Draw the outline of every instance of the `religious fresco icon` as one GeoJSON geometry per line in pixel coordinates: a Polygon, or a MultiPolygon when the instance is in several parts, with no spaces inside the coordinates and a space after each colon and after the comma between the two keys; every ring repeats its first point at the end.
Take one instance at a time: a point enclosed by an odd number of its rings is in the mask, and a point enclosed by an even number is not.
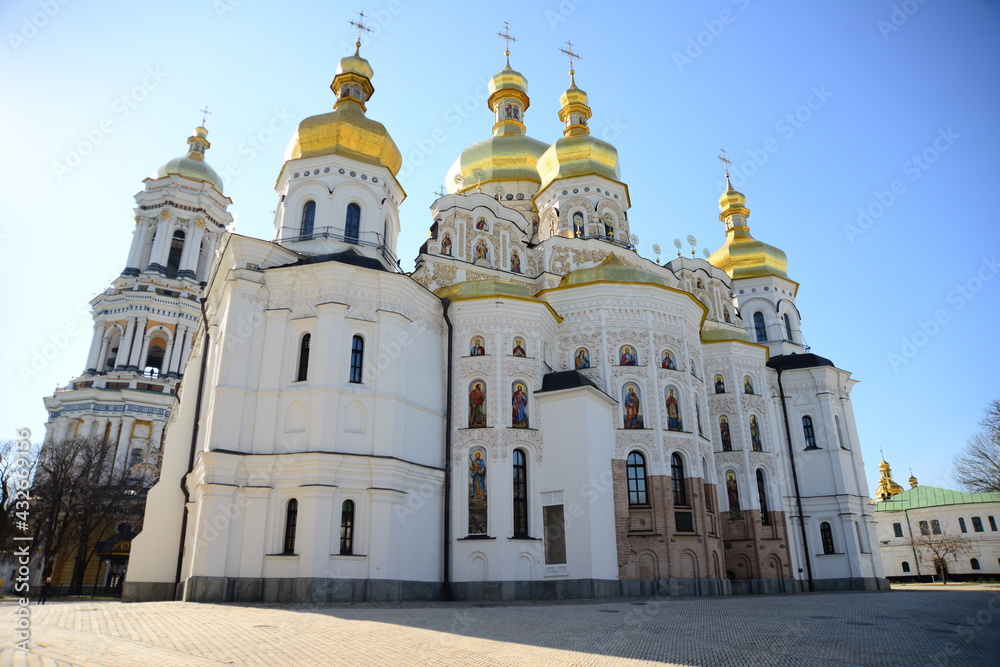
{"type": "Polygon", "coordinates": [[[732,451],[732,444],[730,426],[727,417],[721,416],[719,419],[720,437],[723,451],[732,451]]]}
{"type": "Polygon", "coordinates": [[[470,450],[469,459],[469,490],[468,497],[469,513],[468,530],[469,534],[487,534],[487,468],[486,451],[481,447],[477,447],[470,450]]]}
{"type": "Polygon", "coordinates": [[[666,349],[661,352],[661,368],[673,370],[676,370],[676,362],[674,361],[674,357],[671,351],[666,349]]]}
{"type": "Polygon", "coordinates": [[[744,377],[744,390],[746,394],[754,394],[754,388],[752,380],[749,375],[744,377]]]}
{"type": "Polygon", "coordinates": [[[513,343],[512,356],[519,357],[526,357],[526,352],[524,339],[520,337],[515,337],[513,343]]]}
{"type": "Polygon", "coordinates": [[[585,348],[579,348],[576,352],[574,359],[575,367],[577,370],[590,368],[591,366],[589,351],[585,348]]]}
{"type": "Polygon", "coordinates": [[[472,382],[470,386],[469,399],[469,413],[468,428],[482,428],[486,427],[486,393],[485,382],[476,380],[472,382]]]}
{"type": "Polygon", "coordinates": [[[668,386],[665,390],[668,422],[667,429],[674,431],[682,431],[682,417],[678,390],[672,386],[668,386]]]}
{"type": "Polygon", "coordinates": [[[472,339],[470,350],[470,356],[484,356],[486,353],[483,338],[479,336],[477,336],[472,339]]]}
{"type": "Polygon", "coordinates": [[[529,428],[528,403],[528,399],[525,384],[521,382],[514,382],[512,386],[512,417],[511,426],[515,428],[529,428]]]}
{"type": "Polygon", "coordinates": [[[720,394],[725,393],[725,385],[723,377],[720,375],[716,375],[714,379],[715,394],[720,394]]]}
{"type": "Polygon", "coordinates": [[[637,358],[633,348],[628,345],[624,345],[620,348],[619,365],[624,366],[633,366],[637,365],[637,358]]]}
{"type": "Polygon", "coordinates": [[[633,383],[627,383],[622,390],[623,426],[627,429],[640,429],[644,428],[640,394],[639,388],[633,383]]]}

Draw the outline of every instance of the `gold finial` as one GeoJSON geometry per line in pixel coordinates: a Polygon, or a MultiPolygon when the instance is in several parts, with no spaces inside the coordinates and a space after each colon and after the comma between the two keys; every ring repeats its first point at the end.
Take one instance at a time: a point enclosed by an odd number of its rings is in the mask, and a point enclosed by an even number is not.
{"type": "Polygon", "coordinates": [[[729,172],[729,166],[733,162],[727,158],[726,152],[723,147],[720,150],[720,155],[716,157],[724,164],[725,173],[725,177],[728,179],[730,175],[729,172]]]}
{"type": "Polygon", "coordinates": [[[509,23],[505,21],[504,24],[504,28],[503,32],[497,32],[496,34],[505,40],[505,56],[509,57],[510,53],[509,48],[510,42],[514,42],[518,41],[509,33],[509,23]]]}
{"type": "Polygon", "coordinates": [[[198,110],[202,113],[203,117],[201,125],[204,126],[206,122],[208,114],[209,116],[212,112],[209,111],[207,105],[206,106],[206,107],[200,110],[198,110]]]}
{"type": "Polygon", "coordinates": [[[560,47],[559,51],[567,55],[570,63],[570,68],[569,72],[572,80],[574,75],[574,65],[573,60],[575,59],[579,60],[583,57],[573,51],[573,46],[571,41],[567,41],[566,44],[568,48],[564,49],[560,47]]]}
{"type": "Polygon", "coordinates": [[[355,55],[359,55],[359,51],[361,44],[361,37],[364,32],[370,33],[374,31],[363,23],[365,16],[363,9],[359,14],[359,19],[356,23],[354,20],[347,22],[353,27],[357,29],[358,33],[356,44],[356,51],[355,55]]]}

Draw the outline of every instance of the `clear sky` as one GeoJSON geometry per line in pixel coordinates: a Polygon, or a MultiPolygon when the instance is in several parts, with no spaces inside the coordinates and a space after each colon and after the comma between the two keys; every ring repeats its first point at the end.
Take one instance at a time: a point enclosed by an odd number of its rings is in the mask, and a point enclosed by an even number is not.
{"type": "Polygon", "coordinates": [[[578,85],[590,94],[593,133],[615,144],[634,205],[628,216],[643,256],[692,233],[701,248],[717,249],[724,237],[716,201],[722,189],[720,146],[734,159],[734,183],[749,198],[751,233],[787,252],[790,276],[801,284],[798,301],[806,343],[861,380],[852,393],[870,488],[874,490],[880,448],[902,482],[911,468],[924,484],[954,486],[950,465],[991,399],[1000,396],[998,234],[993,206],[1000,141],[1000,2],[981,0],[713,1],[629,3],[584,0],[447,3],[383,0],[357,7],[307,0],[292,5],[251,0],[180,0],[164,3],[5,0],[0,7],[0,62],[3,204],[0,208],[0,256],[7,321],[2,333],[5,386],[0,409],[0,437],[13,437],[15,428],[30,427],[40,440],[46,415],[41,398],[83,371],[92,331],[87,302],[123,269],[133,226],[133,196],[161,163],[186,152],[185,140],[209,105],[210,162],[225,178],[239,233],[272,239],[273,184],[298,121],[330,109],[334,100],[329,88],[339,58],[353,50],[355,34],[347,22],[363,7],[373,29],[361,50],[376,72],[368,115],[386,124],[405,158],[400,180],[409,195],[401,210],[400,257],[408,270],[431,223],[428,207],[459,151],[491,133],[485,83],[503,64],[503,42],[495,33],[510,21],[512,65],[529,79],[532,104],[525,117],[530,136],[552,143],[561,135],[557,99],[568,83],[566,58],[556,50],[569,39],[583,58],[576,66],[578,85]]]}

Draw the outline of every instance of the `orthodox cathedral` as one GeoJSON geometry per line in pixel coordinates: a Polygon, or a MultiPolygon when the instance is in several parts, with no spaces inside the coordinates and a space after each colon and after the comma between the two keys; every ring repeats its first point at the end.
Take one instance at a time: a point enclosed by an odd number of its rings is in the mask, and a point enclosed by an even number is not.
{"type": "Polygon", "coordinates": [[[615,147],[589,134],[591,107],[573,72],[560,99],[563,136],[550,143],[527,136],[528,80],[508,62],[489,82],[492,136],[463,150],[446,177],[449,191],[431,204],[430,237],[419,249],[413,273],[401,273],[397,259],[402,157],[386,127],[366,115],[374,69],[358,52],[341,60],[332,83],[334,110],[301,121],[277,177],[273,241],[227,232],[231,218],[219,175],[206,163],[207,131],[197,127],[186,155],[166,163],[136,197],[136,228],[123,275],[94,302],[94,340],[84,375],[49,400],[49,439],[102,431],[117,444],[118,457],[163,457],[159,480],[149,493],[143,530],[133,541],[123,599],[217,601],[474,600],[885,589],[851,402],[852,376],[805,348],[785,253],[751,236],[746,197],[729,185],[719,198],[720,246],[707,260],[679,256],[663,266],[637,255],[630,239],[630,196],[615,147]]]}

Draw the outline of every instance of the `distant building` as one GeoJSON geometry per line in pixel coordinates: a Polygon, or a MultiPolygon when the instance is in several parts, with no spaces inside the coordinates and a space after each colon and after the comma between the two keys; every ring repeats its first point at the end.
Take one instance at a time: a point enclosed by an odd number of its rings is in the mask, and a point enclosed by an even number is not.
{"type": "Polygon", "coordinates": [[[946,567],[948,579],[1000,578],[1000,531],[997,523],[1000,518],[1000,493],[967,493],[935,487],[918,485],[916,477],[910,477],[910,489],[904,490],[892,480],[889,464],[882,460],[880,467],[882,475],[878,488],[875,510],[878,537],[885,575],[894,579],[925,579],[940,575],[940,567],[946,567]],[[943,563],[936,563],[926,552],[921,556],[910,541],[919,536],[937,537],[958,536],[967,538],[969,551],[945,558],[943,563]]]}

